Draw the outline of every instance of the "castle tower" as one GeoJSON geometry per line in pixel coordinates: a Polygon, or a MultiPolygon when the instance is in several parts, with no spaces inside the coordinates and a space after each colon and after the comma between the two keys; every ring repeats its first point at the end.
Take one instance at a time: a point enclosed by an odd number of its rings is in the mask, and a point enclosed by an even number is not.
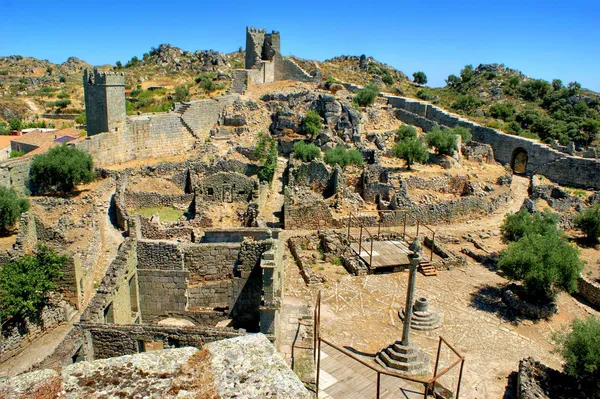
{"type": "Polygon", "coordinates": [[[85,70],[83,76],[85,107],[87,122],[87,132],[88,136],[94,135],[99,133],[120,131],[124,129],[126,117],[125,96],[125,78],[124,73],[101,72],[96,68],[92,71],[85,70]]]}
{"type": "Polygon", "coordinates": [[[266,34],[266,30],[257,28],[246,27],[246,38],[245,61],[245,69],[251,69],[255,68],[259,64],[262,59],[263,48],[266,34]]]}

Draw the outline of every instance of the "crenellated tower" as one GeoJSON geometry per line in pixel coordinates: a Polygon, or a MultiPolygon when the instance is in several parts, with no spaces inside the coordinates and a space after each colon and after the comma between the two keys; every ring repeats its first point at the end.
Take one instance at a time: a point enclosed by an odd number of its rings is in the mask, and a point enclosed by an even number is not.
{"type": "Polygon", "coordinates": [[[124,129],[126,117],[125,96],[125,75],[121,72],[103,72],[94,67],[94,71],[84,70],[83,79],[85,106],[87,122],[87,133],[89,136],[105,132],[115,132],[124,129]]]}

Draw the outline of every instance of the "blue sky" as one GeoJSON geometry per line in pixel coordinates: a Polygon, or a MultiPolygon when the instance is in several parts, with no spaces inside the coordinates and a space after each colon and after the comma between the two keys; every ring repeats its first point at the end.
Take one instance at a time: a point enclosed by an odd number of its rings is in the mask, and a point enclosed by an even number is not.
{"type": "Polygon", "coordinates": [[[441,86],[449,74],[458,74],[463,65],[497,62],[522,71],[528,76],[546,79],[559,78],[566,82],[577,80],[585,87],[600,92],[600,0],[542,1],[517,0],[481,1],[353,1],[230,1],[105,1],[2,0],[0,6],[0,55],[20,54],[49,60],[56,63],[64,62],[71,55],[93,64],[124,62],[135,55],[139,56],[162,43],[169,43],[187,50],[212,49],[224,52],[234,51],[245,44],[244,30],[246,25],[281,31],[282,54],[322,60],[339,55],[366,55],[391,65],[409,75],[421,69],[428,75],[430,86],[441,86]]]}

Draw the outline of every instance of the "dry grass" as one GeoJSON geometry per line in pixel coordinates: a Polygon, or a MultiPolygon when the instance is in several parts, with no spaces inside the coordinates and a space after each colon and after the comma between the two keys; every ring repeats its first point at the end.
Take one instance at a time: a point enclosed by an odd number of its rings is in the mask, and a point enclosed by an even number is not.
{"type": "Polygon", "coordinates": [[[173,382],[168,394],[175,396],[182,390],[194,393],[194,397],[198,399],[218,399],[220,398],[216,391],[214,384],[214,377],[211,370],[211,356],[208,350],[204,348],[192,355],[186,364],[182,366],[179,374],[173,382]]]}

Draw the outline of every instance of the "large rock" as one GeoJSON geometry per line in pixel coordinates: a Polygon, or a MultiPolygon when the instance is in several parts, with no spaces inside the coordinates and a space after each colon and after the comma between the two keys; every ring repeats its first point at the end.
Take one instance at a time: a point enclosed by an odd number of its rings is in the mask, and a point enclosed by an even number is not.
{"type": "Polygon", "coordinates": [[[296,398],[308,399],[312,397],[302,383],[277,352],[269,340],[262,334],[254,334],[210,343],[205,346],[212,356],[211,362],[215,383],[216,390],[219,396],[224,399],[234,398],[238,399],[271,398],[291,399],[296,398]]]}

